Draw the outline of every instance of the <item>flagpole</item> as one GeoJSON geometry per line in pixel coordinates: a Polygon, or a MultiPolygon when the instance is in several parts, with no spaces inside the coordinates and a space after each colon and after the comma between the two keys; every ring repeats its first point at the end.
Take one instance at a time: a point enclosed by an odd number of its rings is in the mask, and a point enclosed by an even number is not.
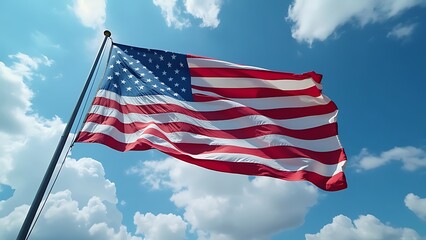
{"type": "Polygon", "coordinates": [[[28,233],[36,214],[47,188],[54,171],[57,163],[62,152],[74,122],[91,81],[93,75],[98,64],[100,57],[105,45],[107,39],[111,36],[111,32],[105,29],[104,34],[104,38],[91,69],[79,98],[68,122],[61,137],[53,156],[41,183],[35,197],[27,214],[24,222],[16,239],[19,240],[26,240],[28,233]]]}

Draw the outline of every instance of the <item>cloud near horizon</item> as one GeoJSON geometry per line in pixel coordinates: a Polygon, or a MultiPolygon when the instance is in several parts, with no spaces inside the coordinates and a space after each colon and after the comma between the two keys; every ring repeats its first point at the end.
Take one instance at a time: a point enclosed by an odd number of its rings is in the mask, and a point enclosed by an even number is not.
{"type": "Polygon", "coordinates": [[[222,173],[209,170],[180,161],[173,158],[169,158],[159,161],[145,161],[129,170],[129,174],[136,174],[141,176],[142,181],[153,189],[169,189],[173,192],[170,199],[178,208],[183,209],[183,220],[188,223],[191,231],[196,233],[199,239],[221,239],[225,240],[238,239],[267,239],[277,232],[302,225],[306,214],[317,202],[319,194],[317,188],[307,183],[299,182],[291,182],[265,177],[250,178],[242,175],[222,173]]]}

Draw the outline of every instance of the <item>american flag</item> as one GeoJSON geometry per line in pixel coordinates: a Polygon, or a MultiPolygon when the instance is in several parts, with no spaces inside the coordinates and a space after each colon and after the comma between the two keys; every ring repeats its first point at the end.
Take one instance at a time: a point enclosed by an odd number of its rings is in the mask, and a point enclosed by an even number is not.
{"type": "Polygon", "coordinates": [[[76,142],[94,142],[103,144],[120,151],[156,149],[178,159],[203,167],[217,171],[260,176],[268,176],[291,181],[308,181],[327,191],[337,191],[347,187],[343,170],[346,162],[346,156],[337,135],[337,106],[328,98],[322,94],[321,75],[314,72],[299,74],[279,72],[202,57],[158,50],[140,48],[113,43],[106,72],[81,131],[76,142]]]}

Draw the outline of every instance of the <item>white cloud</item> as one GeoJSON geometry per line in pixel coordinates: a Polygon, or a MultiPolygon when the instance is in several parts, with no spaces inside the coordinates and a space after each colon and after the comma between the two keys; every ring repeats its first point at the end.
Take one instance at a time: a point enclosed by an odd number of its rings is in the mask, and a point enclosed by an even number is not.
{"type": "Polygon", "coordinates": [[[195,17],[201,19],[202,21],[203,22],[199,25],[202,27],[207,27],[216,28],[219,24],[220,22],[218,18],[219,13],[222,2],[222,0],[185,0],[184,3],[185,3],[186,11],[195,17]]]}
{"type": "Polygon", "coordinates": [[[306,183],[296,182],[288,182],[276,179],[264,177],[249,178],[242,175],[220,173],[195,166],[172,158],[162,161],[145,161],[138,167],[133,168],[130,172],[138,173],[154,188],[170,188],[174,192],[170,199],[176,206],[184,210],[184,220],[190,224],[191,230],[198,234],[199,239],[261,239],[270,237],[274,233],[303,224],[305,216],[310,207],[316,205],[318,193],[316,188],[306,183]]]}
{"type": "Polygon", "coordinates": [[[70,7],[74,13],[79,19],[84,26],[89,27],[96,30],[105,28],[104,26],[106,18],[106,0],[92,0],[88,1],[82,0],[74,0],[74,4],[70,7]]]}
{"type": "Polygon", "coordinates": [[[391,37],[397,39],[402,39],[410,37],[412,35],[417,24],[413,23],[414,24],[405,24],[407,25],[400,24],[396,25],[387,35],[387,37],[391,37]]]}
{"type": "Polygon", "coordinates": [[[48,58],[48,57],[43,55],[42,58],[31,57],[25,54],[18,52],[20,53],[18,53],[14,55],[9,55],[9,58],[16,60],[18,60],[13,63],[13,66],[9,68],[12,72],[14,74],[20,77],[23,77],[27,79],[32,79],[32,77],[35,73],[33,72],[38,69],[40,65],[44,65],[50,67],[54,62],[53,60],[48,58]]]}
{"type": "Polygon", "coordinates": [[[377,168],[387,164],[392,161],[398,161],[402,162],[404,169],[410,171],[414,171],[420,168],[426,167],[426,152],[422,149],[410,146],[405,147],[395,147],[387,151],[382,152],[380,155],[374,155],[369,153],[367,149],[362,149],[359,155],[355,157],[355,165],[358,171],[363,170],[369,170],[377,168]]]}
{"type": "Polygon", "coordinates": [[[167,26],[172,27],[179,29],[185,28],[191,26],[188,16],[191,16],[203,20],[199,27],[207,27],[216,28],[220,22],[218,18],[222,3],[222,0],[183,0],[183,4],[177,0],[153,0],[153,4],[161,8],[162,14],[166,20],[167,26]],[[181,9],[185,9],[182,11],[181,9]]]}
{"type": "Polygon", "coordinates": [[[421,219],[424,220],[426,220],[426,198],[421,198],[418,196],[412,193],[409,193],[405,198],[404,203],[405,201],[405,205],[421,219]]]}
{"type": "Polygon", "coordinates": [[[134,224],[137,226],[136,233],[140,234],[144,234],[145,239],[154,240],[167,240],[171,239],[178,240],[185,239],[185,234],[187,223],[179,216],[172,214],[163,214],[153,215],[152,213],[142,214],[138,211],[134,216],[134,224]]]}
{"type": "Polygon", "coordinates": [[[162,15],[163,15],[166,21],[167,25],[167,26],[171,27],[172,26],[178,29],[180,29],[191,26],[189,20],[180,16],[181,12],[181,11],[177,5],[177,0],[153,0],[154,5],[155,5],[161,8],[162,15]]]}
{"type": "Polygon", "coordinates": [[[356,1],[348,0],[342,0],[338,1],[330,0],[296,0],[289,6],[287,19],[293,22],[292,31],[292,37],[301,42],[306,42],[311,45],[315,40],[323,41],[332,35],[340,27],[351,22],[358,24],[362,27],[370,23],[380,22],[385,21],[402,13],[411,8],[418,6],[426,6],[425,0],[360,0],[356,1]]]}
{"type": "Polygon", "coordinates": [[[305,237],[308,240],[325,240],[334,239],[357,240],[369,240],[373,239],[378,240],[399,239],[412,240],[420,240],[420,237],[418,233],[412,229],[408,228],[395,228],[383,223],[373,215],[362,215],[357,219],[353,221],[344,215],[339,215],[334,217],[332,223],[326,225],[321,229],[319,233],[313,234],[306,234],[305,237]]]}
{"type": "MultiPolygon", "coordinates": [[[[9,66],[0,61],[0,117],[0,178],[0,185],[9,187],[14,190],[13,195],[8,199],[0,200],[0,231],[2,239],[14,239],[17,235],[45,171],[65,125],[58,117],[46,119],[33,112],[31,108],[33,93],[24,80],[38,74],[37,69],[42,64],[49,66],[53,62],[46,57],[40,58],[33,58],[20,53],[12,56],[16,62],[9,66]]],[[[126,228],[120,224],[122,217],[116,206],[118,201],[116,196],[115,185],[106,178],[102,165],[93,159],[83,158],[78,161],[74,159],[68,159],[65,164],[52,195],[49,199],[32,235],[32,239],[139,239],[128,233],[126,228]]]]}
{"type": "MultiPolygon", "coordinates": [[[[122,216],[116,207],[117,201],[115,191],[115,185],[105,178],[103,167],[98,161],[87,158],[83,158],[78,161],[74,159],[67,159],[67,160],[52,194],[47,201],[45,208],[32,234],[32,239],[125,239],[140,239],[127,232],[127,228],[121,224],[122,216]]],[[[0,219],[0,229],[5,237],[9,239],[15,238],[29,206],[25,204],[16,207],[4,217],[0,219]]],[[[5,208],[4,210],[10,209],[16,199],[15,194],[12,198],[2,204],[5,208]]]]}

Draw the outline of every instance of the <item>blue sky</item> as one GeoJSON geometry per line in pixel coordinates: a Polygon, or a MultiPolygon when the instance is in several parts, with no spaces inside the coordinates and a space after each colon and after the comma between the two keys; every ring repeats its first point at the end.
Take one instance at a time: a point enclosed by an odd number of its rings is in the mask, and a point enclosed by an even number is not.
{"type": "Polygon", "coordinates": [[[216,240],[249,239],[407,239],[426,239],[426,103],[424,96],[426,69],[426,4],[425,0],[409,0],[336,1],[328,0],[263,1],[222,0],[130,1],[84,0],[41,1],[4,1],[0,3],[2,30],[0,49],[0,234],[5,240],[15,238],[84,83],[103,37],[103,29],[110,29],[114,42],[206,56],[275,70],[299,73],[314,71],[323,74],[324,91],[339,107],[339,135],[349,159],[346,171],[349,189],[330,193],[322,191],[305,182],[288,182],[267,178],[258,178],[214,172],[186,164],[156,151],[120,153],[98,144],[76,144],[69,155],[57,182],[30,239],[212,239],[216,240]]]}

